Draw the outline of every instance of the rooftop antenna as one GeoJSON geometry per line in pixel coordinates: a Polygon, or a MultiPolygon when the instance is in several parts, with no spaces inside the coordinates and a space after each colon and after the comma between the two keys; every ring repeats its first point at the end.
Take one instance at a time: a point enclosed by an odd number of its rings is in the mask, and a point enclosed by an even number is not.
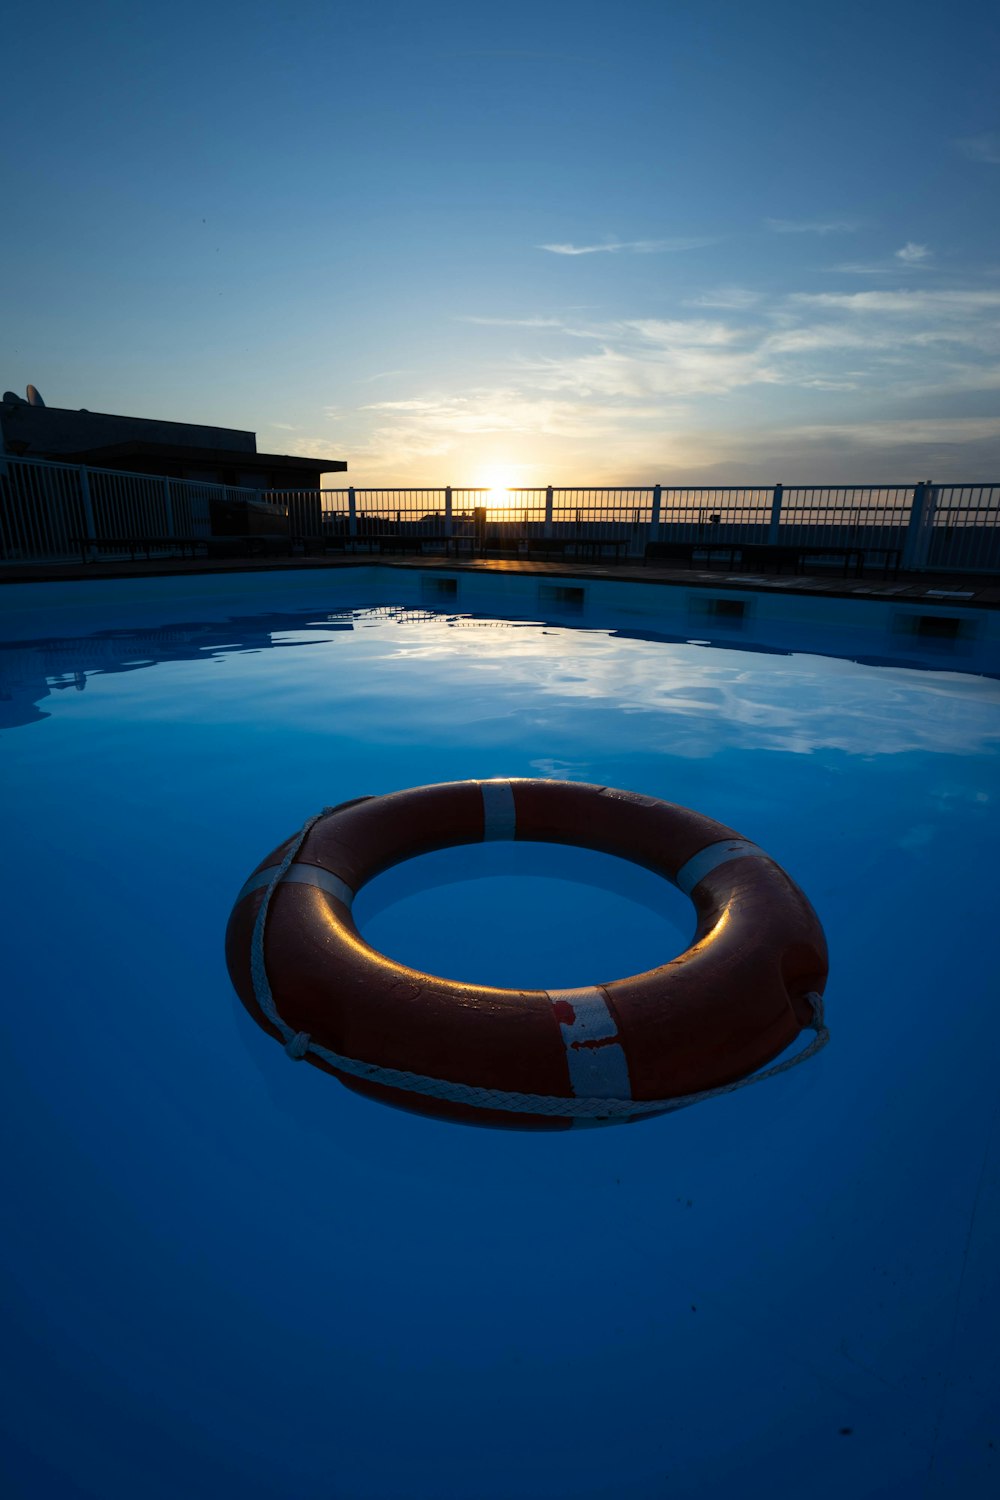
{"type": "Polygon", "coordinates": [[[26,389],[27,401],[29,405],[36,407],[44,407],[45,404],[37,388],[32,384],[28,384],[26,389]]]}

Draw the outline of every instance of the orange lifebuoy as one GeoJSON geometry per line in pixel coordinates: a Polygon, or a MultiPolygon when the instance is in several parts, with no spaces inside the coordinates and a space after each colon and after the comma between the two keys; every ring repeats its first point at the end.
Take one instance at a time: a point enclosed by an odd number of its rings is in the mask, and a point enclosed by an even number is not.
{"type": "Polygon", "coordinates": [[[250,1015],[291,1053],[333,1073],[349,1087],[393,1105],[453,1120],[526,1129],[558,1129],[581,1123],[624,1121],[663,1112],[755,1074],[810,1027],[825,1041],[820,1001],[828,972],[826,945],[820,923],[802,891],[768,855],[732,830],[696,812],[643,795],[586,784],[525,780],[443,783],[359,800],[326,810],[264,860],[238,894],[226,934],[227,963],[235,988],[250,1015]],[[575,990],[517,991],[454,981],[410,969],[370,948],[354,925],[350,904],[361,885],[396,863],[435,849],[502,838],[576,845],[623,857],[661,874],[692,898],[698,925],[689,949],[653,970],[575,990]]]}

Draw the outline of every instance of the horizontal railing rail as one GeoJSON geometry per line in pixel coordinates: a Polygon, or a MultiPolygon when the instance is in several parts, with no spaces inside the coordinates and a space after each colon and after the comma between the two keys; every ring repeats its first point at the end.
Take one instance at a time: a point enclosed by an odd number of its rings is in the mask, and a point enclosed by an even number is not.
{"type": "Polygon", "coordinates": [[[649,543],[726,549],[774,547],[792,548],[805,557],[811,547],[832,551],[853,548],[872,566],[900,566],[909,571],[1000,573],[1000,484],[937,484],[769,486],[485,487],[384,487],[262,491],[1,454],[0,459],[0,557],[9,562],[79,559],[81,537],[109,557],[119,539],[124,556],[137,541],[212,536],[217,509],[249,504],[261,513],[264,529],[273,518],[299,543],[326,543],[362,550],[443,548],[555,553],[600,556],[602,542],[606,554],[642,559],[649,543]]]}

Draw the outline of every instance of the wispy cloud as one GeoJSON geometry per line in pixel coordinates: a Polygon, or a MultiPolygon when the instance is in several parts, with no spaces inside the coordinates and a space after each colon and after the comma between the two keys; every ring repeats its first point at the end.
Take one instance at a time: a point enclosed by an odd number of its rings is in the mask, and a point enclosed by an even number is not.
{"type": "Polygon", "coordinates": [[[561,319],[541,317],[511,318],[469,315],[457,318],[458,321],[483,326],[537,328],[554,328],[558,329],[564,326],[561,319]]]}
{"type": "Polygon", "coordinates": [[[760,303],[763,294],[744,288],[734,286],[732,287],[721,287],[685,301],[685,306],[702,307],[724,310],[743,310],[748,309],[760,303]]]}
{"type": "Polygon", "coordinates": [[[912,242],[908,242],[895,252],[896,259],[907,265],[914,265],[926,263],[932,256],[930,249],[925,245],[912,242]]]}
{"type": "Polygon", "coordinates": [[[1000,134],[994,133],[984,133],[979,135],[958,140],[956,144],[965,156],[974,161],[1000,165],[1000,134]]]}
{"type": "Polygon", "coordinates": [[[511,384],[476,388],[460,393],[439,391],[401,401],[374,403],[361,409],[371,417],[372,427],[366,438],[351,445],[352,469],[401,476],[428,465],[459,464],[466,469],[476,461],[466,455],[492,451],[505,439],[527,451],[541,443],[567,446],[582,451],[589,442],[616,442],[623,423],[631,429],[641,428],[644,422],[663,422],[664,408],[646,410],[636,404],[581,402],[511,384]]]}
{"type": "Polygon", "coordinates": [[[503,377],[493,383],[407,392],[404,399],[371,403],[355,412],[360,429],[347,447],[359,482],[427,482],[432,471],[471,472],[505,447],[538,473],[626,482],[661,473],[712,474],[715,482],[735,482],[760,463],[767,474],[873,482],[928,472],[944,479],[1000,462],[1000,419],[982,417],[983,402],[1000,387],[1000,288],[879,289],[766,296],[736,288],[704,293],[676,317],[603,319],[576,310],[572,322],[536,313],[520,318],[473,317],[485,329],[515,328],[573,336],[577,344],[540,343],[537,354],[507,357],[503,377]]]}
{"type": "Polygon", "coordinates": [[[747,472],[781,475],[796,483],[824,482],[827,475],[836,473],[843,482],[912,482],[931,473],[938,480],[995,472],[1000,456],[1000,419],[959,417],[935,419],[864,420],[777,426],[753,429],[729,428],[720,433],[692,430],[686,435],[692,451],[712,453],[711,468],[707,468],[705,482],[745,482],[747,472]]]}
{"type": "Polygon", "coordinates": [[[594,353],[570,359],[540,361],[527,372],[534,385],[543,390],[562,393],[584,402],[593,398],[658,401],[720,395],[753,385],[779,383],[782,376],[761,351],[715,348],[680,342],[656,348],[637,340],[614,348],[609,343],[594,353]]]}
{"type": "Polygon", "coordinates": [[[569,256],[576,256],[606,253],[628,253],[647,254],[689,250],[716,243],[713,237],[678,237],[666,239],[633,241],[629,242],[611,241],[588,245],[575,245],[571,243],[546,243],[535,247],[555,254],[569,256]]]}
{"type": "Polygon", "coordinates": [[[898,276],[902,273],[910,273],[916,271],[935,272],[934,255],[927,245],[909,241],[887,258],[869,262],[856,262],[840,263],[827,268],[834,273],[872,277],[898,276]]]}
{"type": "MultiPolygon", "coordinates": [[[[532,316],[521,318],[501,317],[482,315],[466,315],[457,317],[456,321],[484,327],[516,328],[557,332],[565,337],[579,339],[593,339],[602,337],[599,324],[589,326],[578,317],[572,323],[561,317],[532,316]]],[[[574,312],[588,312],[586,307],[569,309],[574,312]]]]}
{"type": "Polygon", "coordinates": [[[718,320],[700,319],[649,319],[624,320],[618,327],[624,331],[637,334],[642,340],[654,346],[675,349],[679,347],[727,347],[746,342],[752,335],[752,330],[718,320]]]}
{"type": "Polygon", "coordinates": [[[836,264],[827,268],[831,272],[841,274],[867,276],[878,276],[899,275],[900,267],[894,264],[850,262],[836,264]]]}
{"type": "Polygon", "coordinates": [[[528,397],[522,390],[509,386],[476,389],[461,395],[443,393],[393,402],[375,403],[364,409],[409,421],[425,433],[439,439],[459,436],[507,433],[535,434],[539,432],[577,438],[589,431],[588,416],[573,403],[550,399],[541,401],[528,397]]]}
{"type": "MultiPolygon", "coordinates": [[[[342,438],[332,438],[328,435],[311,435],[305,434],[282,440],[281,451],[292,456],[312,458],[316,457],[341,459],[347,456],[342,450],[345,445],[342,438]]],[[[301,431],[282,424],[273,423],[270,427],[284,431],[297,432],[301,431]]]]}
{"type": "Polygon", "coordinates": [[[377,372],[367,377],[363,377],[356,383],[360,384],[373,383],[385,379],[414,373],[413,369],[401,368],[377,372]]]}
{"type": "Polygon", "coordinates": [[[795,221],[767,217],[764,222],[769,229],[776,233],[789,234],[816,234],[822,236],[831,234],[856,232],[858,225],[852,221],[840,220],[827,220],[795,221]]]}
{"type": "MultiPolygon", "coordinates": [[[[478,425],[487,417],[504,428],[535,421],[538,410],[563,430],[574,404],[625,402],[655,409],[657,403],[676,403],[768,386],[835,391],[905,389],[907,396],[922,388],[992,389],[1000,366],[1000,291],[895,291],[794,294],[755,310],[753,323],[706,317],[626,319],[563,330],[594,343],[594,349],[522,359],[509,368],[514,383],[483,403],[450,402],[450,430],[463,430],[472,412],[478,425]]],[[[429,410],[423,397],[383,404],[368,409],[427,418],[429,410]]],[[[441,402],[432,402],[440,430],[441,402]]],[[[511,320],[535,326],[537,320],[511,320]]]]}
{"type": "Polygon", "coordinates": [[[805,441],[816,435],[827,437],[837,435],[847,438],[855,445],[872,447],[905,443],[934,444],[956,444],[970,440],[980,441],[1000,438],[1000,418],[960,418],[936,419],[906,419],[798,428],[798,436],[805,441]]]}
{"type": "Polygon", "coordinates": [[[793,305],[810,305],[856,313],[885,313],[910,317],[932,315],[951,317],[971,317],[1000,307],[1000,291],[962,290],[918,290],[870,291],[846,293],[792,294],[788,301],[793,305]]]}

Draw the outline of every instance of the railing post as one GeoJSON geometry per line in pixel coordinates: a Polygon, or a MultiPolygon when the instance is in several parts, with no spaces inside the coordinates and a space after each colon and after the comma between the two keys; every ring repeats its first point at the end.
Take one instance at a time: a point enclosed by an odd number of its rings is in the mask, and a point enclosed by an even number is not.
{"type": "Polygon", "coordinates": [[[925,568],[930,537],[930,530],[933,520],[933,509],[931,501],[932,488],[930,481],[918,483],[914,488],[903,553],[902,566],[905,571],[916,571],[925,568]]]}
{"type": "Polygon", "coordinates": [[[171,491],[171,482],[169,478],[163,478],[163,491],[166,531],[167,537],[175,537],[175,530],[171,491]]]}
{"type": "MultiPolygon", "coordinates": [[[[923,548],[922,565],[926,568],[932,566],[930,556],[932,543],[934,539],[936,516],[940,494],[938,487],[931,481],[925,481],[925,500],[922,531],[923,548]]],[[[939,558],[932,564],[936,567],[948,564],[939,558]]],[[[947,541],[948,535],[947,528],[944,535],[947,541]]]]}
{"type": "Polygon", "coordinates": [[[544,526],[544,537],[551,537],[553,534],[553,488],[550,484],[546,489],[545,515],[544,526]]]}
{"type": "Polygon", "coordinates": [[[662,496],[662,486],[658,484],[652,490],[652,502],[649,540],[653,541],[657,540],[659,536],[662,496]]]}
{"type": "Polygon", "coordinates": [[[450,485],[445,487],[444,498],[444,533],[446,537],[451,537],[453,533],[453,503],[452,488],[450,485]]]}
{"type": "Polygon", "coordinates": [[[348,533],[350,537],[356,538],[358,533],[357,520],[356,493],[354,487],[349,487],[348,492],[348,533]]]}
{"type": "MultiPolygon", "coordinates": [[[[310,521],[316,520],[316,513],[318,509],[318,532],[322,533],[322,516],[323,494],[322,489],[317,489],[315,496],[318,504],[312,508],[312,514],[307,516],[307,510],[302,492],[288,491],[282,492],[282,497],[285,501],[287,510],[289,543],[299,537],[305,538],[310,534],[307,529],[310,521]]],[[[276,498],[267,503],[276,504],[280,503],[276,498]]],[[[268,491],[273,496],[279,492],[268,491]]]]}
{"type": "Polygon", "coordinates": [[[783,496],[783,486],[780,482],[774,487],[772,499],[768,535],[768,544],[773,546],[779,543],[779,533],[783,496]]]}
{"type": "Polygon", "coordinates": [[[485,558],[486,552],[486,543],[487,531],[486,524],[487,510],[484,506],[474,508],[473,512],[474,526],[474,549],[477,555],[485,558]]]}
{"type": "MultiPolygon", "coordinates": [[[[89,484],[89,478],[87,468],[82,465],[78,470],[81,496],[83,505],[87,538],[92,541],[96,541],[96,530],[89,484]]],[[[92,559],[97,559],[97,546],[91,546],[90,553],[92,559]]]]}

